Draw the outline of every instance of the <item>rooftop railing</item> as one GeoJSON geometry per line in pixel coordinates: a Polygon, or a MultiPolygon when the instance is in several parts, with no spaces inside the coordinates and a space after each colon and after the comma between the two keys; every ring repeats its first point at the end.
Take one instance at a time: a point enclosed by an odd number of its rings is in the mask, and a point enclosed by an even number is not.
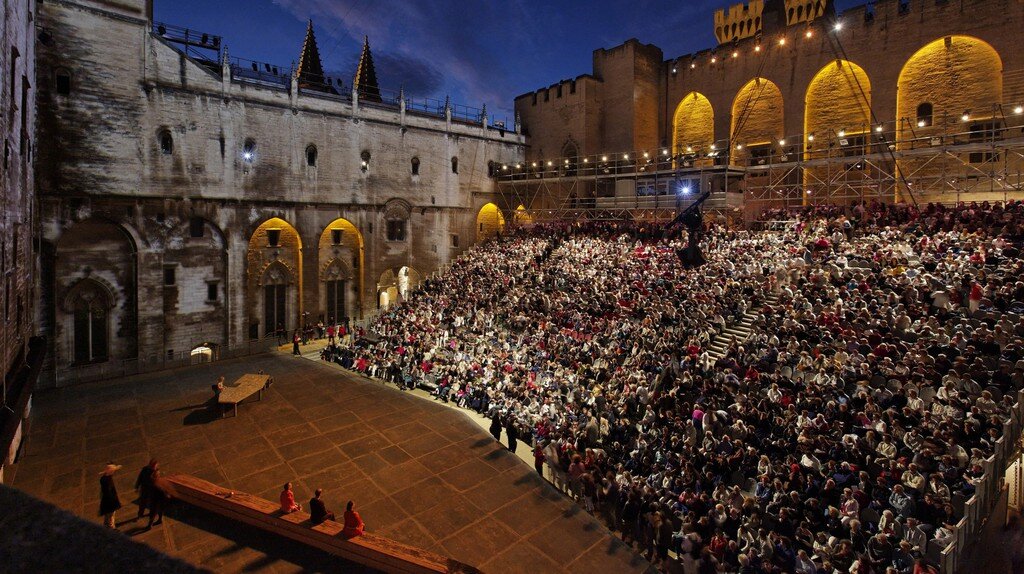
{"type": "MultiPolygon", "coordinates": [[[[507,116],[496,116],[490,113],[485,114],[485,109],[433,98],[411,96],[403,91],[381,88],[379,101],[360,93],[359,105],[399,110],[404,100],[406,113],[446,120],[450,112],[451,121],[463,124],[480,125],[489,129],[504,131],[514,131],[514,125],[507,116]]],[[[225,52],[224,40],[219,36],[155,21],[152,26],[152,33],[169,43],[172,47],[215,73],[221,70],[225,52]]],[[[296,70],[293,65],[281,65],[238,57],[229,57],[228,62],[232,80],[255,84],[276,89],[289,90],[296,70]]],[[[315,76],[304,75],[299,82],[299,93],[313,95],[328,95],[342,101],[352,103],[352,85],[337,75],[326,74],[315,76]]]]}

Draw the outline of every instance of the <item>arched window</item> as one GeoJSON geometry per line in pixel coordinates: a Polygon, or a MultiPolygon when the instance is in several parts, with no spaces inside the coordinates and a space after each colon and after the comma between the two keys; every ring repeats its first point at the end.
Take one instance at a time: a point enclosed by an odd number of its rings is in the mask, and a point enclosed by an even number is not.
{"type": "Polygon", "coordinates": [[[411,174],[418,177],[420,168],[420,161],[418,157],[413,157],[411,160],[411,174]]]}
{"type": "Polygon", "coordinates": [[[247,163],[251,163],[255,160],[256,156],[256,142],[251,138],[247,138],[244,142],[243,146],[242,157],[247,163]]]}
{"type": "Polygon", "coordinates": [[[458,174],[458,158],[456,157],[452,157],[451,160],[451,169],[452,173],[457,174],[458,174]]]}
{"type": "Polygon", "coordinates": [[[55,72],[55,91],[60,95],[65,96],[70,95],[72,87],[71,72],[65,68],[57,68],[55,72]]]}
{"type": "Polygon", "coordinates": [[[101,288],[86,287],[79,292],[73,302],[73,315],[74,359],[75,363],[88,363],[106,360],[108,356],[108,329],[107,312],[109,305],[106,297],[101,288]]]}
{"type": "Polygon", "coordinates": [[[171,155],[173,152],[173,138],[171,132],[166,129],[160,131],[159,135],[158,135],[161,152],[165,155],[171,155]]]}
{"type": "Polygon", "coordinates": [[[317,165],[317,159],[318,153],[317,149],[315,145],[310,144],[306,149],[306,160],[307,166],[314,167],[317,165]]]}
{"type": "Polygon", "coordinates": [[[933,125],[933,107],[931,103],[926,102],[918,105],[917,110],[917,119],[916,123],[917,127],[927,127],[933,125]]]}
{"type": "Polygon", "coordinates": [[[360,155],[361,161],[361,169],[364,173],[368,170],[369,164],[371,157],[371,153],[367,150],[363,150],[360,155]]]}

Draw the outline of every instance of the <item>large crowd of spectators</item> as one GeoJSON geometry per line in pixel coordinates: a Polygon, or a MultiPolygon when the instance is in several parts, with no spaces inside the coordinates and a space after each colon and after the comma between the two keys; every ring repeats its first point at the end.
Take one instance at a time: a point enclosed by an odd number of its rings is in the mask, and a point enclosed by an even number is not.
{"type": "Polygon", "coordinates": [[[924,556],[955,539],[955,526],[1024,383],[1024,285],[1018,248],[1024,222],[1024,203],[921,207],[879,204],[771,215],[789,222],[782,231],[760,233],[710,228],[703,245],[706,266],[684,271],[676,254],[686,241],[637,224],[565,224],[512,233],[465,253],[442,276],[425,281],[413,296],[378,316],[372,329],[377,339],[350,352],[351,367],[405,386],[430,386],[439,400],[456,401],[512,428],[548,469],[549,477],[664,569],[679,560],[687,572],[919,572],[924,556]],[[724,356],[712,357],[709,342],[746,316],[755,318],[749,338],[729,341],[724,356]]]}

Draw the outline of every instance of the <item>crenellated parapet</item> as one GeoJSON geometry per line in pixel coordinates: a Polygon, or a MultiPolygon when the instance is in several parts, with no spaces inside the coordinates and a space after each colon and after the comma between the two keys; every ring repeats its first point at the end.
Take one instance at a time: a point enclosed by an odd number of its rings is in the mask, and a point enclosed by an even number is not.
{"type": "Polygon", "coordinates": [[[810,23],[824,16],[827,12],[828,4],[828,0],[785,0],[786,14],[786,21],[788,26],[804,23],[810,23]]]}
{"type": "Polygon", "coordinates": [[[714,15],[715,29],[715,34],[720,44],[755,36],[762,30],[762,13],[764,9],[764,0],[751,0],[745,4],[741,3],[730,6],[728,10],[724,9],[717,10],[714,15]]]}

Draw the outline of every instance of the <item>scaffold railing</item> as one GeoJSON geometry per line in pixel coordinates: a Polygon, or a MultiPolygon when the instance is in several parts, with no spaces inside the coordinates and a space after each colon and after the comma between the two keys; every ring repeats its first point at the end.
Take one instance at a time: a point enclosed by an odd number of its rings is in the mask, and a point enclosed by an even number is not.
{"type": "MultiPolygon", "coordinates": [[[[981,112],[908,118],[871,125],[852,126],[781,137],[773,141],[745,141],[739,136],[706,144],[554,158],[539,158],[494,167],[494,177],[510,206],[521,206],[536,217],[569,217],[578,210],[581,217],[607,217],[600,213],[602,198],[615,197],[618,203],[647,195],[672,195],[690,191],[697,181],[705,185],[719,185],[715,192],[742,193],[744,217],[749,220],[765,209],[790,206],[844,204],[873,200],[950,203],[974,199],[1003,200],[1024,197],[1024,107],[1018,104],[996,104],[981,112]],[[706,177],[717,172],[731,174],[718,179],[706,177]]],[[[671,209],[671,201],[663,201],[655,209],[671,209]]]]}

